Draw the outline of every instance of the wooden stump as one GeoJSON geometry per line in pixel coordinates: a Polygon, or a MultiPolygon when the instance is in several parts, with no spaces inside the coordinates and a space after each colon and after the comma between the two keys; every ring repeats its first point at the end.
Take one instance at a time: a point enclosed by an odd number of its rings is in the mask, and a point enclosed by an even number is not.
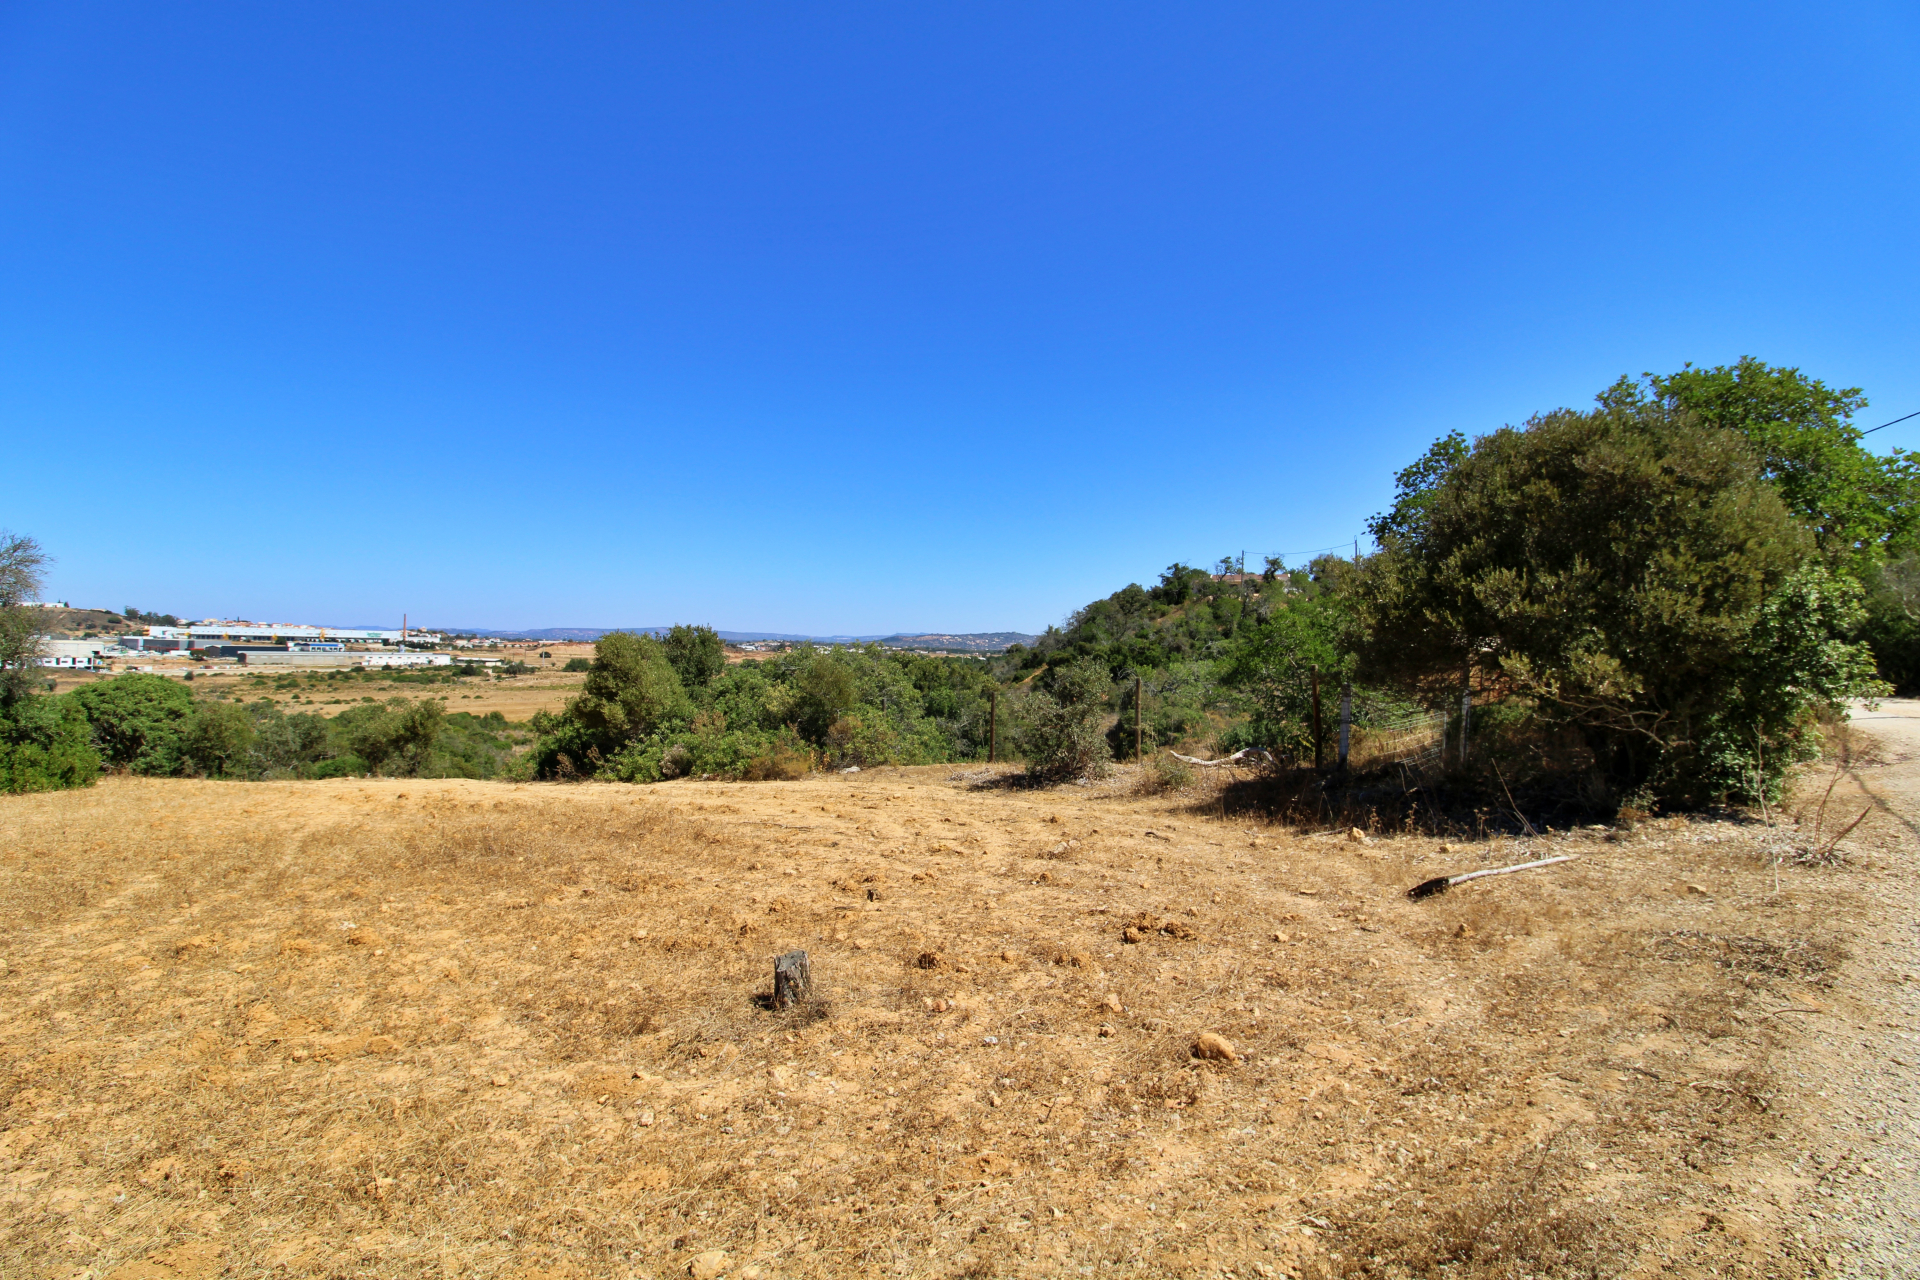
{"type": "Polygon", "coordinates": [[[773,1004],[776,1009],[788,1009],[805,1003],[811,999],[811,979],[808,953],[804,950],[794,950],[778,957],[775,963],[773,1004]]]}

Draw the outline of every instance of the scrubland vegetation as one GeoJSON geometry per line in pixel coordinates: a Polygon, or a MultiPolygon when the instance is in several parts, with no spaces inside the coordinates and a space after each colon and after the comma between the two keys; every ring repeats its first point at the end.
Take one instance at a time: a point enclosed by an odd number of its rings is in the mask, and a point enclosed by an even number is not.
{"type": "MultiPolygon", "coordinates": [[[[0,1138],[0,1250],[25,1274],[178,1280],[241,1275],[782,1280],[1047,1275],[1526,1280],[1550,1277],[1827,1275],[1849,1234],[1838,1213],[1882,1175],[1854,1150],[1827,1151],[1837,1110],[1866,1116],[1885,1056],[1834,1057],[1835,1036],[1890,1017],[1908,995],[1889,904],[1911,903],[1912,768],[1861,755],[1812,787],[1792,766],[1852,733],[1838,707],[1900,681],[1912,640],[1914,474],[1905,457],[1873,458],[1842,421],[1859,396],[1747,363],[1610,388],[1595,407],[1436,446],[1404,471],[1370,554],[1229,577],[1178,564],[992,660],[806,647],[731,665],[709,628],[604,637],[565,708],[522,723],[445,711],[457,670],[383,676],[414,695],[374,700],[363,677],[276,676],[227,692],[137,673],[44,695],[21,611],[0,609],[0,786],[0,857],[0,1138]],[[773,1007],[769,957],[806,948],[817,987],[797,1008],[773,1007]],[[1411,902],[1411,884],[1551,854],[1574,859],[1411,902]],[[1359,742],[1349,771],[1328,767],[1338,691],[1350,688],[1359,742]],[[1258,770],[1196,770],[1164,749],[1260,749],[1258,770]],[[1718,808],[1761,799],[1762,819],[1718,808]]],[[[0,607],[30,597],[39,549],[19,538],[0,548],[0,607]]]]}
{"type": "MultiPolygon", "coordinates": [[[[1093,776],[1142,747],[1225,752],[1251,746],[1279,779],[1334,758],[1335,697],[1347,697],[1363,747],[1418,721],[1447,749],[1416,806],[1404,775],[1396,802],[1363,767],[1338,780],[1340,800],[1441,823],[1492,808],[1571,821],[1617,811],[1771,801],[1791,768],[1819,752],[1819,723],[1849,699],[1912,684],[1920,670],[1920,470],[1908,454],[1873,455],[1849,421],[1865,397],[1747,359],[1737,365],[1615,383],[1587,411],[1557,410],[1471,441],[1450,435],[1399,474],[1396,501],[1371,522],[1375,551],[1233,576],[1174,563],[1151,588],[1133,584],[1077,611],[1063,627],[991,659],[931,658],[872,646],[798,649],[729,665],[711,628],[679,625],[663,638],[616,634],[601,639],[577,697],[521,728],[445,715],[433,701],[368,704],[333,717],[220,704],[128,677],[56,700],[34,695],[15,666],[4,705],[6,775],[13,790],[82,784],[103,768],[220,777],[318,777],[355,772],[639,781],[794,778],[813,770],[985,760],[992,742],[1042,781],[1093,776]]],[[[19,543],[16,600],[35,579],[32,543],[19,543]]],[[[1405,754],[1381,750],[1372,774],[1398,766],[1405,754]]],[[[397,677],[429,684],[454,678],[452,671],[397,677]]]]}

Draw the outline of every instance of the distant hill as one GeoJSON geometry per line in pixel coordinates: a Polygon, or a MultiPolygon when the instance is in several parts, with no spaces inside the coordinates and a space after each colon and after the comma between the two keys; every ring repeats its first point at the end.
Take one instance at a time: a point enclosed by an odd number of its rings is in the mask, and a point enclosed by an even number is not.
{"type": "Polygon", "coordinates": [[[88,634],[99,635],[145,634],[145,623],[133,624],[122,614],[110,610],[56,607],[35,610],[35,622],[43,634],[56,638],[80,638],[88,634]]]}
{"type": "MultiPolygon", "coordinates": [[[[1039,637],[1019,632],[970,633],[935,633],[876,635],[810,635],[787,633],[718,631],[721,640],[736,642],[772,641],[793,643],[846,644],[877,642],[889,647],[942,650],[956,652],[1000,652],[1012,643],[1031,644],[1039,637]]],[[[523,630],[496,630],[448,627],[438,629],[451,634],[469,634],[487,638],[582,643],[591,642],[615,630],[643,634],[664,634],[669,628],[660,625],[612,628],[550,628],[523,630]]]]}
{"type": "Polygon", "coordinates": [[[880,642],[890,647],[970,652],[1001,652],[1014,643],[1030,646],[1040,638],[1036,635],[1014,632],[990,633],[930,633],[914,635],[897,635],[886,637],[880,642]]]}

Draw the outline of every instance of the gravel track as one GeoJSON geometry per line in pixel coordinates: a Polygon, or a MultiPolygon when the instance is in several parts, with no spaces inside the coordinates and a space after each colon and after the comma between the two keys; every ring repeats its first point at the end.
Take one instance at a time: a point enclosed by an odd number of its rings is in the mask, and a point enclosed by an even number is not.
{"type": "Polygon", "coordinates": [[[1877,810],[1867,823],[1879,827],[1882,868],[1858,888],[1862,916],[1854,956],[1847,966],[1846,985],[1862,995],[1848,1019],[1822,1020],[1813,1056],[1818,1068],[1809,1083],[1826,1102],[1830,1119],[1809,1158],[1820,1171],[1814,1195],[1805,1201],[1801,1230],[1810,1238],[1829,1241],[1828,1264],[1838,1275],[1905,1278],[1920,1273],[1920,925],[1915,908],[1920,898],[1920,700],[1889,700],[1874,710],[1855,710],[1854,723],[1878,743],[1876,756],[1849,769],[1849,781],[1858,787],[1844,813],[1856,813],[1862,792],[1877,810]]]}

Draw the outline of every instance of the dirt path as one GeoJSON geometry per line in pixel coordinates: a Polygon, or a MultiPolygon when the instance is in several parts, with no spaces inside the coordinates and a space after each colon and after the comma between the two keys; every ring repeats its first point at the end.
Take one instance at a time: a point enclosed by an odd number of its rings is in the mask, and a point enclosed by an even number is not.
{"type": "Polygon", "coordinates": [[[1914,1275],[1920,1253],[1920,1033],[1920,933],[1913,908],[1920,888],[1920,700],[1890,700],[1874,711],[1855,711],[1855,724],[1874,739],[1878,750],[1852,767],[1846,785],[1835,789],[1836,806],[1847,821],[1860,810],[1860,797],[1871,799],[1882,836],[1883,862],[1860,889],[1861,922],[1843,985],[1861,994],[1847,1019],[1819,1019],[1818,1044],[1811,1054],[1826,1072],[1817,1096],[1833,1101],[1830,1129],[1823,1146],[1812,1154],[1822,1171],[1806,1229],[1809,1236],[1839,1240],[1828,1261],[1842,1275],[1901,1277],[1914,1275]],[[1851,790],[1850,804],[1836,803],[1851,790]]]}

